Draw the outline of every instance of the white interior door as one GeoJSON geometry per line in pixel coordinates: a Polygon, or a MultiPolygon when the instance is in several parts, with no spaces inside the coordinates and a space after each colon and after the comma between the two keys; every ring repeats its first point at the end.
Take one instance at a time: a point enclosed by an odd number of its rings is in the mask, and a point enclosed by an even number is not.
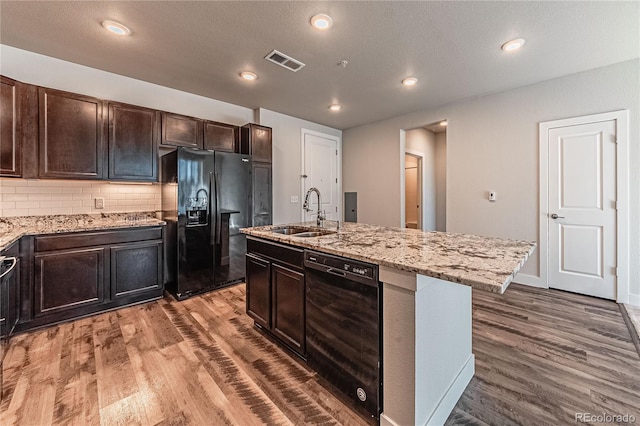
{"type": "MultiPolygon", "coordinates": [[[[302,152],[303,156],[302,185],[302,203],[308,189],[314,187],[321,192],[321,211],[325,211],[327,219],[336,220],[340,219],[340,202],[339,177],[339,160],[338,149],[339,141],[337,137],[303,129],[303,143],[302,152]]],[[[303,221],[315,220],[318,207],[316,193],[310,195],[310,204],[311,212],[303,211],[303,221]]]]}
{"type": "Polygon", "coordinates": [[[616,299],[616,120],[611,120],[549,129],[548,143],[549,161],[548,226],[549,287],[610,299],[616,299]]]}

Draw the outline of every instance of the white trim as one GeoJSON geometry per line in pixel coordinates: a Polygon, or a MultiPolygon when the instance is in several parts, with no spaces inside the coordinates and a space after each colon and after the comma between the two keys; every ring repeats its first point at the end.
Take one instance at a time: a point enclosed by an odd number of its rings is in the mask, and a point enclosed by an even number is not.
{"type": "Polygon", "coordinates": [[[629,300],[627,304],[634,306],[639,306],[640,308],[640,294],[629,294],[629,300]]]}
{"type": "Polygon", "coordinates": [[[402,129],[400,131],[400,167],[399,171],[400,175],[400,186],[399,190],[400,196],[400,215],[398,227],[403,228],[406,226],[404,224],[406,212],[405,205],[406,200],[405,193],[405,167],[406,167],[404,154],[406,146],[406,131],[402,129]]]}
{"type": "Polygon", "coordinates": [[[544,122],[539,123],[539,158],[540,164],[539,239],[540,278],[542,284],[548,286],[548,191],[548,184],[549,162],[548,147],[549,143],[548,134],[551,129],[612,120],[616,121],[616,135],[617,139],[616,160],[617,216],[616,220],[617,226],[616,244],[618,275],[616,282],[616,302],[621,303],[628,303],[630,298],[629,291],[629,171],[628,145],[629,141],[629,110],[621,110],[611,112],[544,122]]]}
{"type": "Polygon", "coordinates": [[[475,357],[472,353],[453,381],[439,402],[437,406],[426,423],[427,426],[435,426],[444,425],[447,419],[451,413],[473,377],[475,372],[475,357]]]}
{"type": "MultiPolygon", "coordinates": [[[[425,153],[417,150],[409,149],[405,149],[404,154],[408,154],[420,158],[420,163],[418,169],[421,178],[420,197],[419,204],[420,202],[420,214],[418,220],[418,229],[423,230],[425,221],[425,211],[424,207],[425,203],[425,190],[427,182],[426,179],[426,173],[424,173],[425,163],[425,153]]],[[[406,216],[401,219],[403,224],[402,228],[406,228],[406,216]]],[[[406,193],[406,178],[402,190],[406,193]]],[[[403,170],[406,170],[406,162],[405,162],[403,170]]],[[[405,216],[406,214],[406,206],[405,208],[405,216]]]]}
{"type": "Polygon", "coordinates": [[[543,283],[540,277],[522,273],[518,273],[512,280],[513,283],[525,285],[540,288],[548,288],[547,283],[543,283]]]}
{"type": "MultiPolygon", "coordinates": [[[[337,196],[338,218],[342,221],[344,220],[343,209],[343,204],[342,200],[343,196],[342,187],[342,138],[339,136],[332,135],[303,128],[301,130],[301,138],[300,142],[301,146],[301,164],[300,183],[301,187],[300,194],[300,205],[302,205],[305,194],[305,179],[301,176],[305,175],[305,134],[308,134],[335,141],[337,149],[337,176],[337,196]]],[[[300,212],[301,216],[301,221],[305,221],[304,210],[301,208],[300,212]]]]}

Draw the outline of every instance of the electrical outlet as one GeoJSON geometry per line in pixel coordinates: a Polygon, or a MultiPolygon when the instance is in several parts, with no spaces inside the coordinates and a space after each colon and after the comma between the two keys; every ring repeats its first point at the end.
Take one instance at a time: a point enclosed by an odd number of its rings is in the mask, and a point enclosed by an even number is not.
{"type": "Polygon", "coordinates": [[[490,192],[489,193],[489,198],[488,196],[489,201],[496,201],[496,192],[492,191],[490,192]]]}
{"type": "Polygon", "coordinates": [[[98,209],[103,209],[104,207],[104,198],[95,198],[95,208],[98,209]]]}
{"type": "Polygon", "coordinates": [[[298,203],[299,201],[298,196],[293,196],[293,194],[290,198],[290,202],[293,203],[298,203]]]}

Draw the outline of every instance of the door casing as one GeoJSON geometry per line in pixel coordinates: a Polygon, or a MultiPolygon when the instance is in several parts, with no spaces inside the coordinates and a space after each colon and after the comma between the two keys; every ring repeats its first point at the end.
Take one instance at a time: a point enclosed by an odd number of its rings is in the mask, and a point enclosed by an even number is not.
{"type": "Polygon", "coordinates": [[[628,127],[629,117],[628,109],[610,112],[544,122],[539,123],[540,196],[539,201],[539,241],[540,277],[544,288],[549,288],[548,276],[549,272],[549,252],[548,248],[549,240],[549,191],[549,157],[548,153],[550,128],[566,127],[596,122],[615,120],[616,124],[616,135],[617,139],[616,154],[616,188],[617,208],[616,217],[617,223],[616,236],[617,268],[616,301],[620,303],[629,303],[629,172],[628,151],[629,131],[628,127]]]}
{"type": "Polygon", "coordinates": [[[300,172],[301,197],[299,198],[300,206],[301,221],[305,221],[305,213],[302,207],[306,191],[305,173],[305,161],[306,157],[305,146],[305,136],[307,134],[335,141],[337,149],[336,161],[337,173],[337,206],[338,210],[336,215],[339,220],[343,222],[342,179],[342,148],[341,137],[327,134],[303,128],[301,130],[301,174],[300,172]]]}

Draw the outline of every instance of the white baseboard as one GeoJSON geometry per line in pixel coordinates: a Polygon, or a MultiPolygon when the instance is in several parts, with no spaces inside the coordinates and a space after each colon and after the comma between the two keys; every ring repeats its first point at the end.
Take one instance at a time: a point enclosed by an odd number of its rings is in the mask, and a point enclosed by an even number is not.
{"type": "Polygon", "coordinates": [[[431,416],[426,423],[427,426],[439,426],[444,425],[447,419],[457,403],[475,373],[475,357],[472,353],[467,361],[451,384],[449,388],[438,404],[431,416]]]}
{"type": "Polygon", "coordinates": [[[541,278],[532,275],[520,273],[514,277],[513,282],[519,284],[535,287],[542,288],[549,288],[546,284],[542,282],[541,278]]]}
{"type": "Polygon", "coordinates": [[[399,425],[389,418],[383,413],[380,417],[380,426],[399,426],[399,425]]]}
{"type": "Polygon", "coordinates": [[[629,303],[627,304],[634,306],[640,306],[640,294],[629,294],[629,303]]]}

